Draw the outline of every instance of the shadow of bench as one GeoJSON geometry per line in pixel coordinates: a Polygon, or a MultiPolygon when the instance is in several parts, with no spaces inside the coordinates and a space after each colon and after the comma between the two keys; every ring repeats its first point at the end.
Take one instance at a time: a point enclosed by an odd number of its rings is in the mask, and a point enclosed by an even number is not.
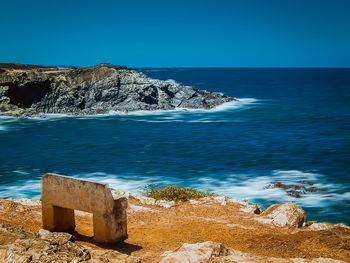
{"type": "Polygon", "coordinates": [[[126,212],[127,206],[127,198],[113,195],[109,187],[105,184],[97,183],[68,177],[54,174],[47,174],[41,178],[42,193],[41,197],[42,205],[42,216],[43,228],[52,231],[73,231],[75,228],[75,223],[74,210],[79,210],[91,213],[93,214],[93,222],[94,240],[100,242],[114,243],[127,239],[127,216],[126,212]]]}

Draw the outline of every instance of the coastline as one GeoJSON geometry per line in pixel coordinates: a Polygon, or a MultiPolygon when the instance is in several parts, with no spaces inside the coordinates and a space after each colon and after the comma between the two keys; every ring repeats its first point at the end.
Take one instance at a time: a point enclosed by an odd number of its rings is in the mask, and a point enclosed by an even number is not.
{"type": "Polygon", "coordinates": [[[200,108],[196,109],[186,108],[177,108],[166,110],[159,110],[155,109],[151,110],[140,110],[124,111],[120,111],[110,110],[109,112],[96,114],[86,114],[82,115],[71,113],[51,113],[39,112],[32,116],[19,116],[7,115],[0,112],[0,118],[12,119],[37,119],[64,118],[94,118],[114,116],[138,116],[159,115],[163,115],[175,113],[183,114],[210,113],[220,112],[228,110],[237,109],[241,107],[259,102],[259,100],[254,98],[236,98],[233,101],[225,102],[210,109],[200,108]]]}
{"type": "MultiPolygon", "coordinates": [[[[226,89],[216,83],[223,75],[213,75],[213,82],[203,76],[205,90],[224,91],[233,98],[236,94],[245,94],[249,97],[259,98],[258,103],[252,103],[238,108],[222,109],[223,105],[235,105],[241,101],[233,101],[208,109],[109,111],[105,114],[79,115],[49,115],[38,113],[39,117],[16,117],[6,123],[5,119],[13,117],[0,116],[1,143],[7,151],[2,157],[3,184],[1,196],[39,196],[40,189],[37,176],[49,171],[56,171],[67,175],[111,182],[116,188],[124,190],[120,182],[126,182],[135,186],[135,182],[155,182],[193,187],[225,194],[232,193],[231,197],[260,203],[266,207],[275,202],[295,202],[302,206],[312,218],[318,221],[343,222],[348,223],[348,205],[349,195],[346,182],[347,169],[338,169],[346,160],[345,149],[347,134],[342,125],[347,119],[341,107],[336,111],[316,106],[332,93],[321,93],[320,99],[316,96],[318,89],[309,89],[307,85],[295,90],[290,79],[281,78],[279,84],[264,97],[260,88],[253,89],[246,94],[246,86],[239,88],[239,82],[234,78],[225,81],[226,89]],[[229,83],[238,83],[237,87],[230,90],[229,83]],[[314,103],[303,98],[316,98],[314,103]],[[46,116],[47,122],[39,116],[46,116]],[[113,118],[114,113],[120,118],[113,118]],[[329,141],[330,137],[337,139],[329,141]]],[[[257,207],[248,203],[221,197],[217,200],[194,200],[165,207],[158,205],[167,203],[130,197],[129,206],[131,237],[123,246],[107,247],[91,242],[91,216],[77,212],[82,233],[73,233],[69,245],[80,251],[79,246],[89,247],[90,252],[83,251],[82,261],[93,259],[98,246],[99,253],[132,261],[157,262],[174,253],[191,253],[185,249],[214,249],[217,262],[240,262],[237,257],[256,262],[327,262],[348,261],[349,241],[348,225],[305,222],[303,213],[293,206],[289,207],[299,211],[297,228],[281,227],[274,225],[274,219],[251,213],[257,207]]],[[[9,232],[14,233],[13,237],[29,243],[25,235],[40,243],[45,235],[57,235],[40,230],[41,204],[35,201],[1,200],[2,207],[1,222],[11,224],[0,228],[3,234],[2,253],[20,253],[15,246],[22,247],[9,237],[9,232]]],[[[60,247],[68,258],[72,256],[66,247],[60,247]]],[[[267,80],[260,82],[271,89],[273,85],[267,80]]],[[[191,84],[193,79],[189,78],[184,82],[191,84]]],[[[259,80],[250,85],[258,87],[259,80]]],[[[266,78],[275,78],[275,72],[266,78]]],[[[47,253],[37,248],[37,253],[47,253]]]]}
{"type": "MultiPolygon", "coordinates": [[[[184,249],[183,243],[194,244],[199,250],[204,245],[209,252],[217,246],[226,251],[210,258],[211,262],[242,262],[249,259],[253,262],[313,262],[348,262],[350,255],[349,248],[350,228],[343,224],[335,224],[311,222],[305,222],[295,225],[293,220],[284,220],[293,218],[298,214],[285,210],[278,218],[271,221],[266,213],[269,209],[259,215],[256,205],[220,196],[184,202],[158,201],[154,199],[123,193],[128,199],[128,227],[129,237],[125,243],[105,246],[92,241],[92,218],[90,213],[76,212],[77,227],[76,232],[72,234],[75,240],[74,244],[88,250],[91,257],[87,262],[92,259],[98,261],[96,255],[102,254],[112,262],[117,259],[121,262],[171,262],[178,261],[166,261],[184,249]],[[278,225],[276,220],[286,223],[284,225],[278,225]],[[240,261],[232,261],[240,257],[240,261]],[[203,243],[211,240],[213,243],[203,243]]],[[[0,199],[0,224],[20,226],[25,230],[40,236],[41,226],[41,201],[28,199],[12,200],[0,199]]],[[[3,240],[0,249],[5,247],[3,240]]],[[[298,218],[302,218],[299,213],[298,218]]]]}
{"type": "Polygon", "coordinates": [[[147,110],[199,109],[212,109],[227,102],[236,101],[234,97],[229,97],[220,92],[212,92],[204,90],[199,90],[191,86],[185,86],[171,79],[165,80],[153,79],[142,73],[120,66],[103,63],[91,67],[62,69],[16,64],[0,64],[0,112],[5,115],[23,117],[39,116],[43,112],[83,116],[109,113],[110,111],[123,112],[147,110]]]}

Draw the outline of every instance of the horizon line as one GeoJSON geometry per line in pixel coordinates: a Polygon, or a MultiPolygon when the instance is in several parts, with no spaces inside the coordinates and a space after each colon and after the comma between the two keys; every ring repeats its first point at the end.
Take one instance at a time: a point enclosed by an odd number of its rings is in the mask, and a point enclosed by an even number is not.
{"type": "Polygon", "coordinates": [[[350,69],[350,65],[349,67],[286,67],[266,67],[246,66],[200,66],[194,67],[196,66],[176,67],[128,67],[127,65],[128,68],[133,69],[198,69],[202,68],[204,69],[208,69],[219,68],[226,69],[224,68],[231,69],[350,69]]]}
{"type": "Polygon", "coordinates": [[[110,63],[106,62],[102,62],[88,66],[61,64],[36,64],[28,63],[6,62],[0,62],[0,64],[11,64],[32,65],[50,67],[60,67],[58,66],[67,67],[79,67],[77,68],[89,67],[97,65],[104,63],[111,64],[117,66],[124,66],[130,69],[212,69],[216,68],[221,69],[219,68],[226,69],[350,69],[350,66],[341,67],[337,66],[332,67],[330,66],[135,66],[128,66],[110,63]]]}

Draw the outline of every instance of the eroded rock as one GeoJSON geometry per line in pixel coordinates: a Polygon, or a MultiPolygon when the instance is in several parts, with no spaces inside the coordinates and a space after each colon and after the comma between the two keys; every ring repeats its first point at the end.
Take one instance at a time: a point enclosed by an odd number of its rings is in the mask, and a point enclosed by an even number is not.
{"type": "Polygon", "coordinates": [[[0,262],[75,262],[87,262],[90,258],[90,254],[88,250],[72,242],[72,236],[66,233],[52,233],[48,231],[40,231],[39,235],[26,231],[21,227],[12,225],[0,225],[0,230],[1,236],[7,240],[0,245],[0,262]]]}
{"type": "Polygon", "coordinates": [[[343,261],[337,260],[330,258],[316,258],[312,259],[300,258],[287,258],[289,259],[271,257],[254,255],[248,253],[244,253],[240,251],[226,248],[223,244],[207,241],[207,242],[192,244],[185,244],[178,249],[174,251],[170,251],[166,252],[162,255],[163,257],[160,263],[205,263],[209,262],[214,263],[226,263],[230,262],[235,263],[264,263],[268,262],[275,263],[327,263],[346,263],[343,261]]]}
{"type": "Polygon", "coordinates": [[[285,203],[273,205],[263,212],[260,217],[256,218],[255,219],[261,222],[271,224],[275,226],[282,227],[295,228],[302,227],[304,222],[306,222],[306,216],[304,210],[295,204],[291,203],[285,203]]]}
{"type": "Polygon", "coordinates": [[[121,111],[126,112],[140,110],[169,110],[178,108],[195,109],[211,109],[221,104],[235,100],[221,93],[198,90],[189,86],[184,86],[172,80],[163,81],[149,78],[140,72],[104,63],[93,67],[73,69],[67,69],[26,67],[0,64],[3,69],[0,73],[0,112],[6,115],[19,116],[40,116],[40,113],[61,113],[74,115],[103,114],[113,111],[121,111]]]}
{"type": "Polygon", "coordinates": [[[99,249],[96,247],[86,247],[76,244],[74,238],[70,234],[63,232],[52,232],[42,229],[36,234],[25,230],[19,226],[7,224],[8,225],[0,225],[0,262],[11,263],[17,262],[21,263],[58,262],[56,263],[71,262],[112,263],[122,263],[141,262],[138,258],[122,254],[116,251],[107,249],[99,249]]]}
{"type": "Polygon", "coordinates": [[[166,252],[162,255],[166,256],[159,262],[164,263],[199,263],[206,262],[220,256],[224,256],[228,255],[228,249],[221,244],[210,241],[194,244],[190,244],[184,243],[180,248],[173,252],[166,252]]]}
{"type": "Polygon", "coordinates": [[[265,187],[266,189],[277,188],[283,189],[288,195],[296,198],[300,198],[303,195],[313,192],[318,192],[318,188],[314,187],[312,182],[298,181],[294,184],[285,184],[281,182],[275,182],[272,182],[265,187]]]}
{"type": "Polygon", "coordinates": [[[153,198],[141,196],[135,195],[129,195],[132,197],[138,200],[141,204],[149,205],[162,206],[160,207],[170,208],[176,206],[175,201],[157,200],[153,198]]]}
{"type": "Polygon", "coordinates": [[[245,205],[244,203],[240,209],[240,211],[242,211],[246,213],[260,214],[261,214],[262,210],[261,207],[255,204],[253,204],[245,203],[245,205]]]}
{"type": "Polygon", "coordinates": [[[338,224],[323,223],[319,223],[315,222],[316,223],[312,223],[307,229],[307,230],[316,231],[322,231],[331,230],[335,228],[345,228],[350,229],[350,227],[345,225],[345,224],[340,223],[338,224]]]}

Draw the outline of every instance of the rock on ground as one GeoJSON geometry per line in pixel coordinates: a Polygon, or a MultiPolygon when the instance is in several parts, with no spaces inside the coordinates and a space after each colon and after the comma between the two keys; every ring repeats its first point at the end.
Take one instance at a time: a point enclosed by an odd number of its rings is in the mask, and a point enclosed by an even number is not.
{"type": "Polygon", "coordinates": [[[210,241],[194,244],[190,244],[184,243],[180,248],[173,252],[165,252],[165,257],[159,263],[182,263],[207,262],[219,256],[224,256],[228,255],[228,250],[221,244],[210,241]]]}
{"type": "Polygon", "coordinates": [[[261,222],[272,224],[279,227],[297,228],[303,226],[304,222],[306,222],[306,216],[304,210],[295,204],[291,203],[284,203],[282,204],[276,204],[271,206],[261,214],[261,216],[255,219],[261,222]]]}
{"type": "Polygon", "coordinates": [[[324,231],[331,230],[335,228],[345,228],[350,229],[350,227],[345,225],[341,223],[337,224],[323,223],[312,223],[307,229],[307,230],[316,231],[324,231]]]}
{"type": "Polygon", "coordinates": [[[270,257],[258,256],[253,255],[239,251],[231,249],[227,249],[223,244],[217,243],[210,241],[205,242],[193,244],[184,244],[178,249],[172,252],[170,251],[164,253],[163,256],[164,256],[160,263],[205,263],[209,262],[216,263],[232,262],[237,263],[268,263],[266,262],[275,263],[327,263],[345,263],[344,261],[336,260],[329,258],[321,258],[311,259],[295,258],[287,259],[270,257]]]}
{"type": "Polygon", "coordinates": [[[0,262],[8,263],[19,262],[27,263],[32,262],[34,263],[39,262],[79,262],[110,263],[114,262],[122,263],[139,262],[115,251],[94,249],[84,247],[75,243],[75,240],[71,234],[62,232],[52,232],[43,229],[39,230],[37,234],[24,230],[23,227],[7,224],[2,224],[0,227],[0,262]]]}
{"type": "Polygon", "coordinates": [[[90,254],[88,250],[72,242],[73,240],[71,235],[67,233],[52,233],[48,231],[43,231],[38,235],[25,231],[22,227],[11,225],[0,225],[0,232],[2,237],[6,237],[6,239],[0,247],[0,262],[50,262],[54,261],[61,262],[82,262],[90,260],[90,254]]]}

